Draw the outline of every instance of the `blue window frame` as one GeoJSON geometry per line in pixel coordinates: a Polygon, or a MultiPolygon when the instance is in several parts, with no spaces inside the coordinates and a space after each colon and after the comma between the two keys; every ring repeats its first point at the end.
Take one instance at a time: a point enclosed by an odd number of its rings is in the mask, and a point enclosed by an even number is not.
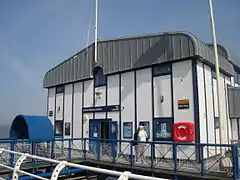
{"type": "Polygon", "coordinates": [[[100,67],[98,66],[94,68],[94,86],[97,87],[106,86],[107,81],[106,79],[106,75],[103,74],[103,69],[100,67]]]}
{"type": "Polygon", "coordinates": [[[167,75],[171,74],[172,68],[170,63],[165,63],[167,64],[161,64],[153,66],[153,75],[154,77],[159,76],[167,75]]]}
{"type": "Polygon", "coordinates": [[[173,119],[171,118],[155,118],[154,121],[154,137],[153,137],[155,141],[172,141],[173,122],[173,119]]]}

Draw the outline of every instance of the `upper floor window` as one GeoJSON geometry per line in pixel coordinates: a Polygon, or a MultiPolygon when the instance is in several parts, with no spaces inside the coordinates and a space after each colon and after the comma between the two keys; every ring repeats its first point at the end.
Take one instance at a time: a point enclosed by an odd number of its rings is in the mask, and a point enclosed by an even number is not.
{"type": "Polygon", "coordinates": [[[98,66],[94,68],[94,73],[93,71],[94,75],[94,86],[96,87],[105,86],[106,84],[106,77],[103,73],[103,69],[100,67],[98,66]]]}
{"type": "Polygon", "coordinates": [[[153,67],[153,76],[159,76],[171,74],[171,64],[160,64],[153,67]]]}
{"type": "Polygon", "coordinates": [[[64,85],[60,85],[62,86],[57,86],[56,89],[56,94],[59,93],[63,93],[64,91],[64,85]]]}

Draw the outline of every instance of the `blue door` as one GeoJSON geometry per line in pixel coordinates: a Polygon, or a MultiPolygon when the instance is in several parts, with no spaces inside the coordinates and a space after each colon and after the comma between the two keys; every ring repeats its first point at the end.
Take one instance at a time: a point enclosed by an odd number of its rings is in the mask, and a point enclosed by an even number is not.
{"type": "Polygon", "coordinates": [[[115,141],[112,140],[117,140],[118,134],[118,125],[116,121],[110,121],[109,124],[109,138],[112,145],[111,152],[111,156],[114,156],[114,153],[116,157],[117,151],[117,144],[119,144],[115,141]]]}
{"type": "Polygon", "coordinates": [[[101,122],[97,121],[90,121],[89,126],[90,133],[89,134],[89,139],[90,137],[89,144],[90,152],[95,154],[97,157],[97,153],[99,152],[99,147],[100,143],[99,139],[101,138],[101,122]]]}

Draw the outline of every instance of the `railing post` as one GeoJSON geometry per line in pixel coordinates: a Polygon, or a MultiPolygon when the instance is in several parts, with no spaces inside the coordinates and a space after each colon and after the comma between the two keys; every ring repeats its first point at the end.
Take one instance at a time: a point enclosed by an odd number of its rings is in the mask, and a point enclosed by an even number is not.
{"type": "Polygon", "coordinates": [[[205,145],[200,144],[200,153],[201,153],[200,157],[201,167],[201,175],[204,176],[205,175],[205,171],[204,160],[204,150],[203,146],[205,145]]]}
{"type": "Polygon", "coordinates": [[[151,169],[155,168],[154,167],[154,160],[155,156],[154,158],[155,153],[154,155],[155,149],[155,145],[152,141],[150,145],[151,145],[151,169]]]}
{"type": "Polygon", "coordinates": [[[177,144],[174,142],[172,143],[173,147],[173,154],[174,168],[174,177],[176,180],[177,176],[176,178],[177,174],[176,176],[177,170],[177,144]]]}
{"type": "Polygon", "coordinates": [[[87,152],[86,147],[86,143],[87,139],[83,139],[83,148],[84,156],[84,160],[86,160],[86,150],[87,152]]]}
{"type": "Polygon", "coordinates": [[[100,139],[96,139],[97,143],[97,161],[100,161],[101,149],[101,143],[100,139]]]}
{"type": "Polygon", "coordinates": [[[232,147],[232,153],[233,159],[232,157],[233,163],[232,161],[233,165],[233,179],[236,180],[239,178],[239,164],[238,149],[238,144],[233,144],[232,147]]]}
{"type": "Polygon", "coordinates": [[[71,155],[72,149],[71,151],[72,147],[71,149],[72,141],[73,140],[67,140],[69,141],[68,144],[69,144],[68,147],[68,159],[70,162],[72,158],[71,155]]]}

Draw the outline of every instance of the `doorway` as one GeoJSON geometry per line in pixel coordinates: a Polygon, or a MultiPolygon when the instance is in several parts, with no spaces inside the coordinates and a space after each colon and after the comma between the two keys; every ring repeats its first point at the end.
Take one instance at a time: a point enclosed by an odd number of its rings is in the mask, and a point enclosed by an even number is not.
{"type": "Polygon", "coordinates": [[[117,133],[118,135],[117,126],[117,121],[112,121],[112,119],[91,119],[89,123],[89,129],[90,131],[89,135],[90,141],[89,139],[90,147],[92,153],[97,154],[100,152],[100,156],[104,155],[113,156],[113,152],[116,156],[116,150],[117,142],[112,141],[114,140],[117,140],[117,133]]]}

